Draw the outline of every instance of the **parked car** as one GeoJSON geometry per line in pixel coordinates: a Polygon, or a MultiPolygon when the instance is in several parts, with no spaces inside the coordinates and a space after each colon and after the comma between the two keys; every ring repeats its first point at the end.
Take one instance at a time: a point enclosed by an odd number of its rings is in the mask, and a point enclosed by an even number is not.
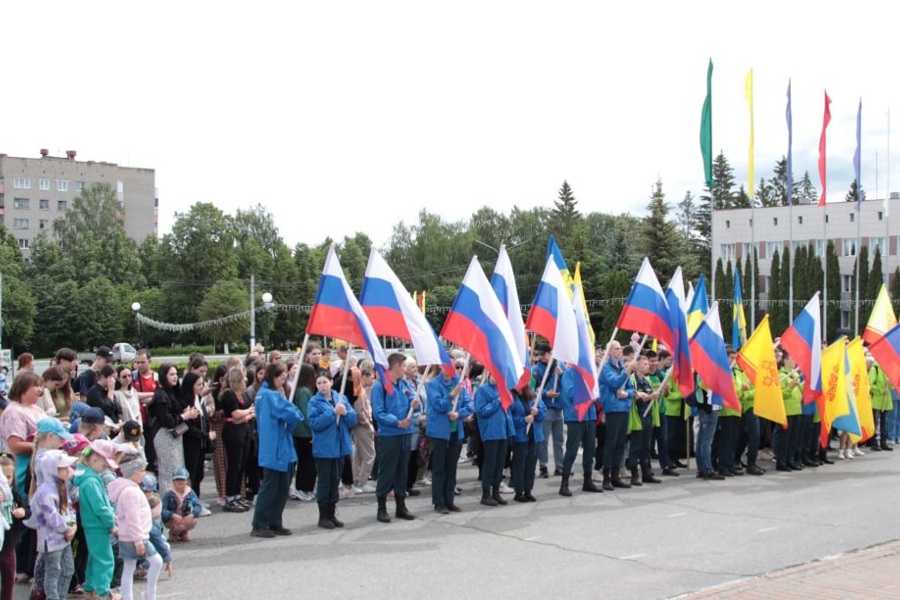
{"type": "MultiPolygon", "coordinates": [[[[117,363],[130,363],[136,356],[136,350],[131,344],[124,342],[114,343],[111,349],[112,355],[112,362],[117,363]]],[[[94,351],[78,353],[78,361],[83,364],[91,364],[95,358],[97,349],[92,350],[94,351]]]]}

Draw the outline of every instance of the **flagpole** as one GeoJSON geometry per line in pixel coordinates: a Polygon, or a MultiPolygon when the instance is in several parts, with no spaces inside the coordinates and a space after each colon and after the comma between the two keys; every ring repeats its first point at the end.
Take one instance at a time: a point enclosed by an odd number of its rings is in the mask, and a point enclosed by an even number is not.
{"type": "MultiPolygon", "coordinates": [[[[857,221],[856,258],[855,296],[856,300],[855,305],[854,328],[854,338],[859,334],[859,313],[860,295],[859,282],[861,273],[860,270],[862,266],[860,262],[861,227],[861,219],[862,215],[861,210],[857,212],[856,219],[857,221]]],[[[857,195],[860,196],[859,187],[859,181],[857,181],[857,195]]]]}
{"type": "MultiPolygon", "coordinates": [[[[346,389],[347,381],[347,377],[349,369],[352,344],[349,342],[347,342],[347,357],[344,362],[342,374],[341,385],[342,389],[337,392],[340,396],[342,390],[346,389]]],[[[339,413],[336,417],[336,424],[340,423],[340,416],[339,413]]],[[[299,374],[299,367],[297,370],[297,374],[299,374]]],[[[337,406],[337,403],[334,405],[337,406]]]]}
{"type": "Polygon", "coordinates": [[[828,223],[827,206],[827,201],[824,206],[823,227],[823,238],[825,245],[823,252],[823,293],[822,312],[823,318],[822,323],[823,339],[828,340],[827,330],[828,322],[827,317],[828,295],[828,263],[827,244],[828,240],[827,227],[828,223]]]}
{"type": "Polygon", "coordinates": [[[290,394],[288,398],[288,402],[293,403],[293,399],[297,386],[301,369],[300,366],[305,356],[306,348],[307,348],[310,336],[306,332],[302,345],[300,355],[298,359],[298,366],[292,380],[290,394]]]}
{"type": "Polygon", "coordinates": [[[757,274],[755,270],[755,257],[757,253],[755,237],[755,200],[751,198],[751,250],[749,259],[751,263],[750,269],[751,277],[751,322],[755,328],[756,324],[755,313],[755,304],[756,294],[755,290],[756,284],[757,274]]]}

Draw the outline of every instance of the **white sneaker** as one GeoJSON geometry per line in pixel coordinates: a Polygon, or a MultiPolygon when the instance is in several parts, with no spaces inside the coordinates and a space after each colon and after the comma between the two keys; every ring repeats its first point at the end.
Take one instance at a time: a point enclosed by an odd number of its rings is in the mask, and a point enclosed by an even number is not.
{"type": "Polygon", "coordinates": [[[376,491],[376,486],[372,484],[368,483],[364,484],[361,489],[362,493],[375,493],[376,491]]]}
{"type": "Polygon", "coordinates": [[[847,458],[845,454],[846,454],[846,450],[844,449],[839,449],[838,453],[837,458],[841,460],[845,460],[847,458]]]}
{"type": "Polygon", "coordinates": [[[363,487],[356,484],[352,485],[352,490],[354,494],[359,495],[363,493],[363,487]]]}
{"type": "Polygon", "coordinates": [[[354,494],[353,490],[352,490],[351,486],[347,486],[341,485],[339,491],[339,499],[345,499],[352,498],[354,494]]]}
{"type": "Polygon", "coordinates": [[[514,489],[509,487],[506,483],[507,482],[502,482],[500,486],[499,487],[499,492],[502,494],[509,494],[514,493],[514,489]]]}
{"type": "Polygon", "coordinates": [[[302,491],[294,489],[291,489],[289,494],[292,499],[299,500],[305,500],[306,493],[302,491]]]}
{"type": "Polygon", "coordinates": [[[207,517],[211,515],[212,514],[208,507],[202,507],[200,512],[199,517],[207,517]]]}
{"type": "Polygon", "coordinates": [[[857,447],[851,449],[854,456],[864,456],[865,454],[862,450],[857,447]]]}
{"type": "Polygon", "coordinates": [[[210,503],[206,502],[201,502],[201,504],[202,508],[206,509],[210,509],[211,507],[210,503]]]}
{"type": "Polygon", "coordinates": [[[432,483],[431,479],[426,476],[418,480],[417,484],[424,487],[431,486],[432,483]]]}
{"type": "Polygon", "coordinates": [[[852,448],[849,448],[845,450],[845,457],[848,459],[853,459],[856,457],[852,448]]]}

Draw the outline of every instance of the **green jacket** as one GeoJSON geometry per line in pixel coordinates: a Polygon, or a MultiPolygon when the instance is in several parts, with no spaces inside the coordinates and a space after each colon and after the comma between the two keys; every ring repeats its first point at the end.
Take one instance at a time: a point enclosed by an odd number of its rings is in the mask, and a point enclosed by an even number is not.
{"type": "Polygon", "coordinates": [[[755,387],[747,375],[743,371],[737,363],[733,370],[733,377],[735,384],[736,390],[742,411],[746,411],[754,408],[755,394],[755,387]],[[742,389],[746,383],[748,390],[742,389]]]}
{"type": "Polygon", "coordinates": [[[868,372],[868,377],[871,396],[872,410],[889,411],[893,409],[893,404],[890,391],[891,385],[887,378],[885,373],[878,363],[873,363],[868,372]]]}
{"type": "Polygon", "coordinates": [[[800,381],[800,373],[796,371],[792,372],[785,368],[779,369],[779,376],[782,380],[781,385],[785,410],[787,416],[796,416],[802,414],[802,395],[803,387],[800,381]],[[793,381],[798,382],[794,387],[790,386],[793,381]]]}
{"type": "Polygon", "coordinates": [[[79,501],[79,512],[81,517],[82,527],[86,530],[100,530],[106,532],[111,531],[116,524],[115,517],[115,512],[108,497],[105,487],[99,474],[91,468],[85,465],[80,465],[74,477],[74,483],[78,489],[79,501]]]}
{"type": "Polygon", "coordinates": [[[298,386],[299,388],[294,395],[293,402],[295,406],[299,409],[304,416],[304,419],[295,425],[292,434],[293,437],[308,438],[312,438],[312,432],[307,419],[309,401],[311,397],[309,390],[302,386],[298,386]]]}

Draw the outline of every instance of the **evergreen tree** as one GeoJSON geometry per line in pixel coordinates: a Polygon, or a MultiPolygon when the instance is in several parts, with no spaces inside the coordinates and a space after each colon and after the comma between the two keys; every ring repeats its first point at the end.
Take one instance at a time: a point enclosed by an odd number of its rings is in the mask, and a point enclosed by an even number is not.
{"type": "Polygon", "coordinates": [[[791,271],[792,264],[791,261],[791,251],[790,247],[785,247],[782,254],[780,266],[781,270],[780,278],[781,288],[780,293],[782,313],[782,331],[790,325],[790,303],[791,271]]]}
{"type": "Polygon", "coordinates": [[[649,214],[642,221],[643,254],[649,257],[660,281],[664,282],[669,280],[677,267],[682,257],[682,250],[676,224],[668,218],[668,206],[666,202],[661,179],[655,183],[648,207],[649,214]]]}
{"type": "Polygon", "coordinates": [[[883,267],[880,247],[876,246],[871,268],[869,272],[866,288],[860,292],[863,300],[860,306],[860,329],[863,330],[871,315],[874,307],[874,303],[882,286],[884,281],[883,272],[883,267]]]}
{"type": "Polygon", "coordinates": [[[565,246],[573,232],[576,224],[582,217],[582,216],[576,208],[577,201],[571,188],[565,179],[558,193],[558,198],[554,203],[554,207],[551,214],[551,231],[556,237],[561,246],[565,249],[565,246]]]}
{"type": "Polygon", "coordinates": [[[765,207],[769,207],[778,205],[775,193],[770,183],[763,178],[761,178],[756,188],[755,198],[757,206],[765,207]]]}
{"type": "Polygon", "coordinates": [[[770,327],[774,336],[778,337],[782,331],[787,327],[786,306],[784,305],[785,297],[783,293],[784,287],[782,279],[782,273],[780,251],[776,250],[773,254],[771,261],[771,267],[769,281],[769,288],[767,296],[767,312],[770,317],[770,327]]]}
{"type": "Polygon", "coordinates": [[[800,204],[814,204],[818,202],[818,192],[813,184],[808,171],[805,171],[803,178],[799,184],[799,186],[795,186],[795,194],[797,197],[797,202],[800,204]]]}
{"type": "MultiPolygon", "coordinates": [[[[845,202],[857,202],[857,196],[858,182],[854,179],[851,183],[848,191],[845,197],[845,202]]],[[[860,187],[860,195],[862,200],[865,201],[866,197],[866,194],[864,189],[860,187]]]]}
{"type": "Polygon", "coordinates": [[[893,311],[896,313],[900,304],[900,267],[897,267],[891,278],[890,291],[889,289],[893,311]]]}
{"type": "Polygon", "coordinates": [[[718,308],[720,321],[724,333],[731,321],[729,312],[725,308],[731,306],[729,292],[728,281],[724,266],[721,257],[716,261],[715,276],[715,288],[713,291],[712,303],[718,301],[718,308]]]}
{"type": "Polygon", "coordinates": [[[864,321],[866,292],[869,286],[870,266],[868,246],[865,245],[859,248],[858,265],[854,265],[854,277],[858,277],[858,281],[853,281],[854,286],[859,285],[853,289],[854,305],[855,309],[852,316],[854,327],[853,331],[854,335],[860,334],[856,325],[858,311],[859,328],[865,328],[866,320],[864,321]]]}
{"type": "Polygon", "coordinates": [[[745,189],[742,183],[740,187],[734,197],[733,206],[735,208],[751,208],[751,200],[745,189]]]}
{"type": "Polygon", "coordinates": [[[786,158],[784,157],[777,161],[774,170],[774,175],[770,180],[770,187],[772,191],[772,199],[775,206],[784,206],[788,205],[792,202],[796,205],[796,193],[794,193],[794,198],[789,199],[787,196],[787,184],[788,180],[787,163],[786,158]]]}
{"type": "Polygon", "coordinates": [[[840,270],[835,246],[833,240],[829,240],[826,249],[827,261],[826,266],[827,278],[827,290],[828,304],[826,312],[827,314],[826,320],[823,324],[823,331],[822,333],[823,341],[827,340],[832,341],[838,337],[840,329],[841,281],[840,270]]]}

